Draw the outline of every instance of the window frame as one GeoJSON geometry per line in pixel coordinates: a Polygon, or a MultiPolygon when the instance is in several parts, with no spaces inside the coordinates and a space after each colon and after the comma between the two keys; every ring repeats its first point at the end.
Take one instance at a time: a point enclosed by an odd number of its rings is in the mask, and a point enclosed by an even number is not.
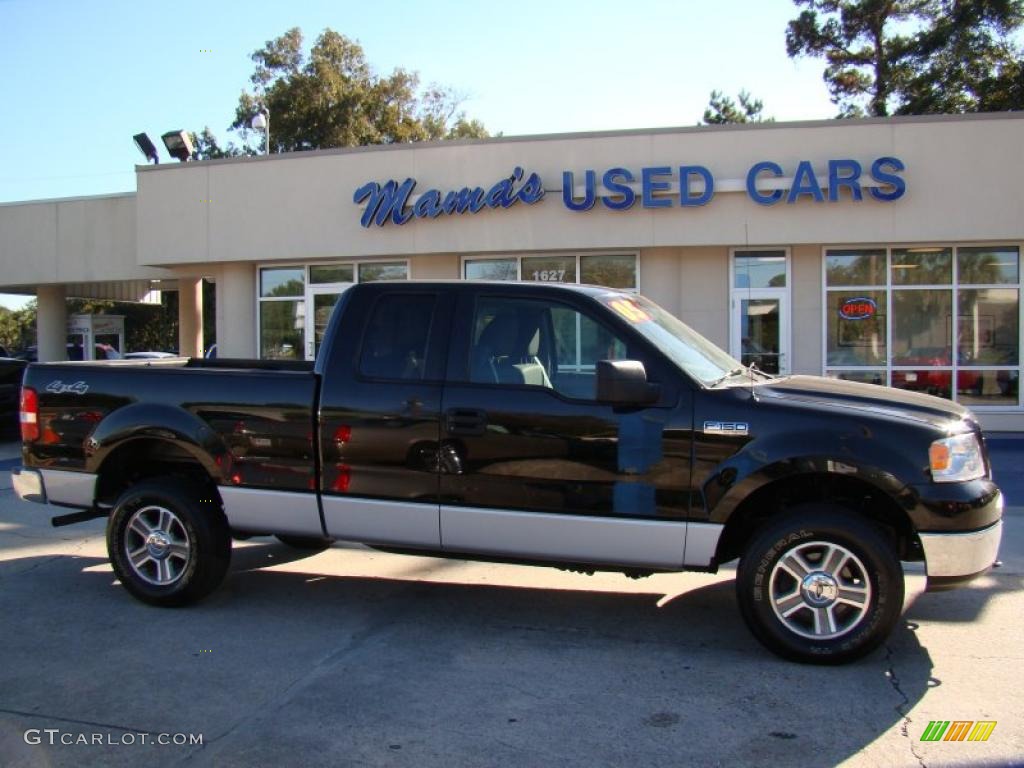
{"type": "MultiPolygon", "coordinates": [[[[478,291],[468,297],[472,318],[465,330],[465,342],[463,350],[451,350],[449,354],[458,354],[462,359],[451,358],[461,372],[457,380],[451,378],[451,368],[446,382],[463,386],[520,391],[545,392],[567,403],[593,405],[602,405],[596,398],[596,366],[590,366],[589,370],[595,370],[595,396],[591,398],[572,397],[558,390],[553,383],[551,388],[530,384],[516,384],[496,382],[480,382],[471,380],[471,361],[474,345],[473,331],[481,302],[490,300],[544,302],[571,310],[589,319],[625,345],[628,353],[631,345],[651,359],[651,345],[643,338],[628,328],[621,328],[615,323],[600,317],[600,313],[584,303],[573,301],[563,296],[552,297],[532,293],[500,292],[500,283],[496,283],[496,291],[478,291]]],[[[557,351],[554,327],[551,323],[551,342],[557,351]]],[[[577,321],[577,338],[579,338],[579,325],[577,321]]],[[[652,371],[646,370],[649,378],[652,371]]],[[[586,366],[578,366],[582,371],[586,366]]],[[[667,388],[663,386],[663,394],[667,388]]]]}
{"type": "Polygon", "coordinates": [[[1020,385],[1024,368],[1024,308],[1024,243],[1013,241],[1000,241],[993,243],[970,241],[934,242],[887,244],[842,244],[822,246],[820,259],[822,308],[821,369],[822,376],[839,375],[845,372],[881,373],[886,386],[892,386],[893,372],[911,372],[932,371],[950,374],[950,401],[982,413],[1019,412],[1024,408],[1024,395],[1020,385]],[[1017,291],[1018,363],[1010,365],[964,365],[959,363],[959,299],[961,290],[983,290],[987,289],[1008,289],[1017,291]],[[895,291],[925,291],[948,291],[951,296],[950,328],[951,364],[938,366],[898,365],[893,363],[893,307],[895,291]],[[869,291],[886,293],[886,359],[884,365],[828,365],[829,331],[829,294],[835,292],[857,293],[869,291]],[[892,252],[916,248],[950,249],[952,261],[950,283],[905,285],[893,283],[892,252]],[[1017,281],[993,284],[979,283],[960,283],[959,253],[961,248],[1016,248],[1018,261],[1017,281]],[[829,251],[881,250],[885,252],[885,282],[875,285],[828,286],[827,262],[829,251]],[[957,389],[960,371],[1009,371],[1017,373],[1018,389],[1016,404],[984,404],[962,403],[957,389]]]}
{"type": "MultiPolygon", "coordinates": [[[[360,282],[359,268],[361,264],[402,263],[406,270],[406,281],[411,280],[411,259],[401,258],[357,259],[328,259],[321,261],[281,261],[259,262],[255,263],[255,335],[256,359],[265,359],[262,355],[262,303],[274,301],[299,301],[303,303],[304,312],[310,308],[305,305],[310,296],[309,292],[311,285],[322,286],[336,285],[340,283],[321,283],[311,284],[310,279],[310,267],[339,266],[353,266],[353,285],[360,282]],[[262,297],[261,292],[261,273],[262,269],[287,268],[301,268],[303,272],[303,290],[300,296],[274,297],[262,297]]],[[[307,360],[305,346],[303,346],[302,353],[296,360],[307,360]]],[[[305,322],[309,322],[309,317],[305,315],[305,322]]],[[[305,341],[305,327],[302,337],[305,341]]]]}
{"type": "Polygon", "coordinates": [[[635,265],[635,286],[631,288],[617,288],[610,286],[601,286],[630,293],[639,293],[641,281],[641,261],[639,249],[617,249],[613,250],[599,250],[536,252],[515,252],[496,254],[460,254],[460,280],[466,280],[466,262],[516,260],[516,281],[494,281],[498,282],[520,282],[529,284],[580,285],[589,285],[582,281],[581,267],[583,258],[590,256],[633,256],[635,265]],[[536,281],[523,279],[523,258],[558,258],[573,257],[575,261],[576,280],[572,282],[560,281],[536,281]]]}

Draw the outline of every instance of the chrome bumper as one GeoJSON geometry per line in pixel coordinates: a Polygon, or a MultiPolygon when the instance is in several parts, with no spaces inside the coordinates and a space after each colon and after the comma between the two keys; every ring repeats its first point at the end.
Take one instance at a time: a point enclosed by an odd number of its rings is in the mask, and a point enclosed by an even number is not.
{"type": "Polygon", "coordinates": [[[13,489],[19,498],[26,501],[41,503],[47,503],[42,475],[37,471],[20,467],[11,470],[12,482],[13,489]]]}
{"type": "Polygon", "coordinates": [[[40,470],[18,467],[11,470],[13,489],[22,500],[40,503],[46,503],[87,509],[93,506],[97,476],[89,473],[44,469],[40,470]]]}
{"type": "Polygon", "coordinates": [[[968,579],[987,570],[996,561],[1002,532],[1002,519],[994,524],[981,530],[965,533],[920,533],[919,537],[925,554],[926,570],[929,579],[968,579]]]}

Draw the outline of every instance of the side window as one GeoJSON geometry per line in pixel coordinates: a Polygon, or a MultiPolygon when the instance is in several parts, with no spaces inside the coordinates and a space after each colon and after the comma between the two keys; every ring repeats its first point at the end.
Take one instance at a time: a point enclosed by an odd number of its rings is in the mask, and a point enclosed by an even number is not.
{"type": "Polygon", "coordinates": [[[477,383],[527,385],[548,388],[573,399],[593,399],[596,391],[595,369],[598,359],[628,359],[626,344],[592,317],[564,304],[532,299],[483,298],[478,301],[474,318],[472,343],[470,351],[470,381],[477,383]]]}
{"type": "Polygon", "coordinates": [[[436,301],[433,295],[396,294],[382,297],[375,304],[363,339],[359,364],[359,372],[368,378],[398,380],[420,380],[424,379],[428,340],[436,301]]]}

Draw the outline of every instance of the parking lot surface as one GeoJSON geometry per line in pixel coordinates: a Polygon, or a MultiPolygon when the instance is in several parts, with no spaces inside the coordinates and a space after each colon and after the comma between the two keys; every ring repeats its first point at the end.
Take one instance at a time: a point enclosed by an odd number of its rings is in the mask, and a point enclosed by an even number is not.
{"type": "Polygon", "coordinates": [[[343,543],[309,557],[266,538],[236,544],[230,577],[219,591],[198,606],[174,610],[145,607],[117,585],[106,559],[103,521],[53,530],[47,508],[16,500],[7,470],[18,456],[15,444],[0,444],[0,760],[3,766],[154,765],[495,766],[1024,765],[1024,640],[1024,509],[1008,510],[1000,568],[960,591],[924,594],[920,568],[910,569],[906,614],[887,645],[862,661],[839,669],[801,666],[779,660],[757,645],[738,617],[730,567],[717,575],[673,574],[638,580],[603,573],[592,577],[551,569],[391,555],[343,543]],[[931,720],[997,722],[986,742],[923,742],[920,738],[931,720]]]}

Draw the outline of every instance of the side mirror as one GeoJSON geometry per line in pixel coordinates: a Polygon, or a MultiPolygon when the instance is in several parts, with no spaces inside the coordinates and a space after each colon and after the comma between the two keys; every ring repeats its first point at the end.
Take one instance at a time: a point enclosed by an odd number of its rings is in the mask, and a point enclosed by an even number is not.
{"type": "Polygon", "coordinates": [[[596,398],[598,402],[624,406],[635,406],[651,404],[657,401],[660,393],[660,385],[648,383],[645,369],[642,362],[633,360],[599,360],[596,365],[596,398]]]}

